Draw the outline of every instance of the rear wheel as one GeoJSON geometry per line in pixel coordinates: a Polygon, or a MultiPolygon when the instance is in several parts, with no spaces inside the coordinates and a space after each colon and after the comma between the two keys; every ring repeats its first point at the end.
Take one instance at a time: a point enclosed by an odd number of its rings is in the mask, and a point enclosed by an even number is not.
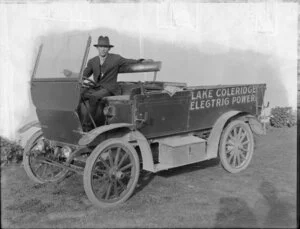
{"type": "Polygon", "coordinates": [[[49,162],[43,158],[43,159],[39,158],[42,156],[46,157],[49,152],[44,151],[51,151],[51,148],[49,147],[43,151],[39,150],[38,144],[42,141],[47,141],[43,136],[41,129],[34,134],[32,136],[28,141],[25,147],[23,157],[23,162],[24,168],[28,176],[35,182],[39,183],[56,182],[60,181],[66,177],[68,170],[51,164],[51,162],[49,162]]]}
{"type": "Polygon", "coordinates": [[[254,143],[253,134],[248,124],[240,120],[234,120],[225,128],[222,134],[219,146],[219,154],[222,165],[224,169],[231,173],[236,173],[246,169],[250,162],[252,158],[254,149],[254,143]]]}
{"type": "Polygon", "coordinates": [[[110,139],[105,141],[95,148],[89,157],[88,157],[84,171],[84,189],[90,201],[97,206],[102,207],[113,207],[127,200],[133,192],[136,186],[139,177],[140,167],[138,155],[135,149],[129,143],[119,139],[110,139]]]}

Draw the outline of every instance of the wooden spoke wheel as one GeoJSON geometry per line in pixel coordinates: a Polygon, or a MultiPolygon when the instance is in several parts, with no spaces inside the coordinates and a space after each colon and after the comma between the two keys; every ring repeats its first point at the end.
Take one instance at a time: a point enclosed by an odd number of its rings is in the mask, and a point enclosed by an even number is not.
{"type": "Polygon", "coordinates": [[[236,173],[246,169],[250,162],[253,154],[254,148],[254,143],[253,134],[248,124],[240,120],[234,120],[225,128],[222,134],[219,146],[219,154],[222,165],[224,169],[231,173],[236,173]]]}
{"type": "MultiPolygon", "coordinates": [[[[37,145],[39,141],[44,139],[41,129],[34,134],[32,136],[28,141],[25,147],[23,157],[23,162],[24,168],[28,176],[34,181],[38,183],[56,182],[60,181],[66,177],[68,170],[51,164],[51,163],[44,159],[38,158],[42,155],[46,155],[48,153],[37,150],[38,146],[37,145]]],[[[50,148],[46,150],[51,150],[50,148]]]]}
{"type": "Polygon", "coordinates": [[[136,186],[139,176],[140,168],[139,159],[136,151],[132,145],[120,139],[110,139],[103,142],[95,148],[89,157],[88,157],[84,171],[84,189],[90,201],[97,206],[102,207],[113,207],[127,200],[133,192],[136,186]]]}

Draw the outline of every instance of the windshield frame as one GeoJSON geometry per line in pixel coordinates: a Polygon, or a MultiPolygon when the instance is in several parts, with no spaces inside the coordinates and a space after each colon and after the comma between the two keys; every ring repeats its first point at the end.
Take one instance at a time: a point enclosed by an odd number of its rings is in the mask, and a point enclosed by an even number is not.
{"type": "Polygon", "coordinates": [[[40,59],[41,53],[43,49],[43,44],[40,44],[38,52],[34,66],[34,68],[32,73],[31,80],[36,79],[35,77],[38,65],[40,59]]]}
{"type": "Polygon", "coordinates": [[[73,72],[75,76],[70,77],[64,76],[66,77],[40,77],[42,78],[36,77],[36,74],[39,66],[39,64],[43,50],[44,46],[44,43],[41,43],[39,47],[38,51],[34,65],[33,71],[31,77],[31,81],[54,81],[58,79],[60,80],[67,81],[71,79],[76,79],[80,81],[81,83],[83,76],[83,71],[85,67],[89,53],[91,42],[91,35],[89,35],[86,43],[86,47],[84,51],[83,57],[82,59],[79,73],[75,72],[73,72]]]}
{"type": "Polygon", "coordinates": [[[84,54],[84,56],[82,62],[81,68],[79,74],[79,79],[81,83],[83,76],[83,71],[86,65],[87,60],[89,53],[91,42],[91,35],[89,35],[88,38],[85,51],[84,54]]]}

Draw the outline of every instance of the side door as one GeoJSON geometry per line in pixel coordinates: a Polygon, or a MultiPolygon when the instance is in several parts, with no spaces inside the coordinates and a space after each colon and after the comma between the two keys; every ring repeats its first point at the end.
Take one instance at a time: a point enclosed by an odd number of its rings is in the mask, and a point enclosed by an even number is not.
{"type": "Polygon", "coordinates": [[[33,79],[31,86],[31,90],[32,100],[36,108],[36,112],[44,134],[47,139],[52,140],[74,144],[77,144],[82,135],[82,127],[76,110],[80,99],[80,86],[77,78],[58,78],[54,79],[33,79]]]}

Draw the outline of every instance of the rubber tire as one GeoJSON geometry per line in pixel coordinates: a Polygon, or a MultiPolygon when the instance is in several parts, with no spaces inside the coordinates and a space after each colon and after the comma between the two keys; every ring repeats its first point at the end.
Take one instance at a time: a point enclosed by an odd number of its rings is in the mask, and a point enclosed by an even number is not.
{"type": "Polygon", "coordinates": [[[131,196],[134,191],[138,181],[140,172],[140,167],[139,158],[137,153],[134,147],[129,143],[123,140],[114,138],[113,139],[109,139],[104,141],[97,146],[92,152],[88,159],[87,159],[84,171],[83,181],[84,185],[84,189],[89,200],[96,206],[102,208],[110,208],[115,207],[120,204],[124,202],[131,196]],[[128,149],[132,155],[134,159],[134,162],[136,167],[136,171],[134,175],[134,180],[126,195],[121,199],[115,202],[111,203],[107,203],[99,201],[99,200],[95,195],[92,189],[91,178],[92,171],[93,165],[96,160],[103,150],[104,150],[112,144],[118,144],[122,145],[128,149]]]}
{"type": "Polygon", "coordinates": [[[254,149],[254,140],[252,131],[248,124],[243,121],[239,120],[235,120],[231,122],[230,122],[227,127],[223,130],[220,141],[219,146],[219,157],[222,165],[225,170],[231,173],[236,173],[240,172],[248,167],[248,166],[251,161],[253,155],[254,149]],[[239,125],[243,127],[243,128],[247,133],[249,140],[250,144],[249,156],[247,153],[247,156],[246,161],[242,167],[238,168],[233,168],[228,162],[226,158],[225,149],[226,140],[228,136],[228,135],[232,130],[234,128],[239,125]]]}
{"type": "Polygon", "coordinates": [[[64,171],[56,180],[51,181],[47,181],[40,179],[37,177],[35,175],[32,170],[29,162],[29,158],[30,158],[27,154],[38,139],[43,136],[42,130],[38,130],[33,134],[27,142],[23,153],[23,163],[24,169],[30,179],[35,182],[38,183],[42,184],[47,183],[53,183],[61,181],[67,176],[68,172],[68,170],[64,171]]]}

